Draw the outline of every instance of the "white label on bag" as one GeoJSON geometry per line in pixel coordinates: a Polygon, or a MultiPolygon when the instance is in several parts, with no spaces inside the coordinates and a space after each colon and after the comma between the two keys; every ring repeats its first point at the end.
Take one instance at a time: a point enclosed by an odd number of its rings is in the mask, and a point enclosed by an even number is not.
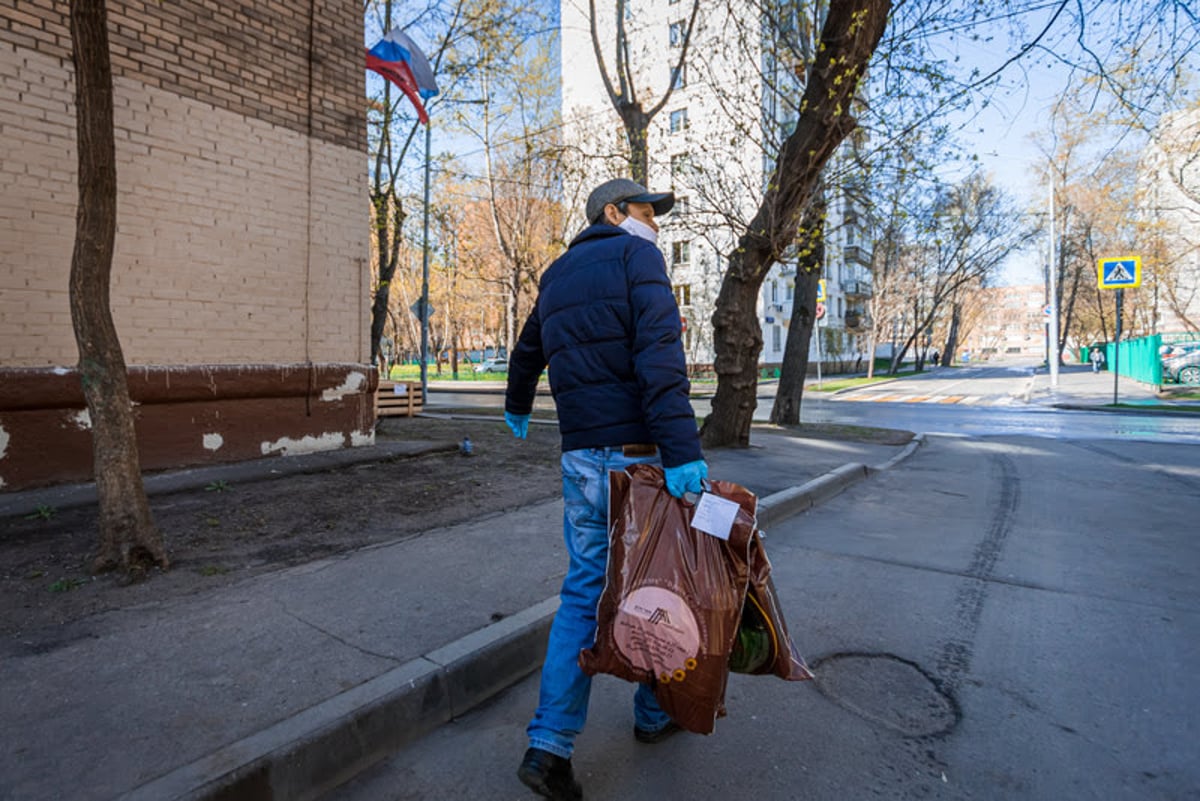
{"type": "Polygon", "coordinates": [[[723,540],[728,540],[740,505],[735,502],[710,493],[703,493],[696,505],[691,523],[692,527],[723,540]]]}

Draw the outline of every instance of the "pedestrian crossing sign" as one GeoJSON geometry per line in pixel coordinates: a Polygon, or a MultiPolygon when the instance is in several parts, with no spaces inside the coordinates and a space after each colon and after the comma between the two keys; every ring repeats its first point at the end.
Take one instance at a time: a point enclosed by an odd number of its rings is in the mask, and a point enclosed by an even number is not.
{"type": "Polygon", "coordinates": [[[1118,258],[1099,259],[1098,264],[1098,288],[1103,289],[1117,289],[1132,288],[1140,286],[1141,280],[1141,257],[1122,257],[1118,258]]]}
{"type": "Polygon", "coordinates": [[[816,301],[818,303],[824,303],[826,300],[826,283],[825,279],[820,279],[818,282],[818,287],[816,301]]]}

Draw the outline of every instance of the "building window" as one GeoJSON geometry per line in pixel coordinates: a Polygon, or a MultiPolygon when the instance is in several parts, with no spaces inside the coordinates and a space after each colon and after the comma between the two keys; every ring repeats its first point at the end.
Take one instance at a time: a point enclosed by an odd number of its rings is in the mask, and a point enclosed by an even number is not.
{"type": "Polygon", "coordinates": [[[681,64],[680,66],[672,69],[672,89],[682,89],[687,85],[686,68],[686,64],[681,64]]]}
{"type": "Polygon", "coordinates": [[[669,31],[669,39],[671,47],[682,47],[684,41],[686,30],[686,24],[682,21],[678,21],[670,24],[669,31]]]}
{"type": "Polygon", "coordinates": [[[690,261],[690,241],[684,241],[672,242],[672,267],[676,266],[687,265],[690,261]]]}
{"type": "Polygon", "coordinates": [[[678,306],[683,307],[690,306],[690,284],[676,284],[673,288],[674,293],[678,306]]]}
{"type": "Polygon", "coordinates": [[[772,326],[772,349],[777,352],[781,350],[782,346],[781,326],[772,326]]]}
{"type": "Polygon", "coordinates": [[[690,161],[689,154],[685,153],[671,155],[670,166],[671,173],[673,178],[681,177],[685,177],[690,168],[690,161]]]}
{"type": "Polygon", "coordinates": [[[794,283],[789,281],[786,285],[786,289],[785,298],[789,302],[794,300],[794,283]]]}
{"type": "Polygon", "coordinates": [[[672,214],[680,216],[686,216],[690,210],[689,198],[685,196],[678,196],[672,209],[672,214]]]}
{"type": "Polygon", "coordinates": [[[688,126],[688,118],[687,109],[683,108],[670,112],[670,129],[671,133],[677,133],[685,130],[688,126]]]}
{"type": "Polygon", "coordinates": [[[771,283],[771,303],[778,303],[778,282],[773,280],[771,283]]]}

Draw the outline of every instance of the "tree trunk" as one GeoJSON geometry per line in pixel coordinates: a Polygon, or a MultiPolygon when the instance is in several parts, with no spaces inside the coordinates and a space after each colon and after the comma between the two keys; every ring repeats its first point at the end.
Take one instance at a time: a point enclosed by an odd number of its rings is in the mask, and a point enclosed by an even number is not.
{"type": "Polygon", "coordinates": [[[867,370],[866,374],[867,378],[873,378],[875,374],[875,354],[878,344],[876,327],[873,324],[871,330],[868,336],[868,343],[865,355],[867,370]]]}
{"type": "Polygon", "coordinates": [[[747,446],[756,402],[757,366],[763,340],[757,317],[757,294],[769,269],[794,242],[802,215],[812,200],[826,162],[857,123],[849,113],[861,77],[883,34],[891,7],[891,0],[846,0],[832,5],[822,31],[820,51],[801,103],[802,113],[795,130],[784,143],[777,158],[777,164],[757,212],[730,257],[713,316],[714,367],[719,381],[710,414],[702,426],[702,440],[705,447],[747,446]]]}
{"type": "Polygon", "coordinates": [[[823,194],[818,194],[818,200],[810,205],[801,224],[800,241],[805,243],[797,267],[792,310],[777,393],[769,421],[779,425],[798,425],[805,381],[807,376],[809,348],[816,319],[815,310],[817,292],[824,260],[824,240],[825,206],[823,194]]]}
{"type": "Polygon", "coordinates": [[[80,356],[78,366],[93,433],[93,465],[99,501],[100,548],[94,564],[96,570],[120,569],[134,577],[156,564],[165,570],[170,566],[161,535],[153,521],[142,481],[125,361],[110,310],[110,279],[115,236],[117,191],[114,142],[112,85],[105,0],[71,0],[70,26],[74,52],[76,91],[79,202],[70,277],[70,304],[73,327],[80,356]]]}
{"type": "MultiPolygon", "coordinates": [[[[372,364],[378,364],[381,340],[389,312],[391,284],[397,268],[400,235],[405,215],[398,203],[393,210],[393,229],[390,233],[387,219],[389,204],[389,194],[380,192],[373,199],[375,209],[376,233],[379,263],[379,278],[372,302],[370,337],[372,364]]],[[[397,339],[396,347],[400,346],[397,339]]]]}
{"type": "Polygon", "coordinates": [[[643,186],[648,186],[648,162],[647,133],[651,118],[644,112],[640,103],[623,103],[617,109],[623,122],[630,151],[629,161],[632,179],[643,186]]]}
{"type": "Polygon", "coordinates": [[[505,313],[505,338],[506,356],[511,359],[520,335],[519,327],[522,322],[519,317],[520,266],[513,265],[508,280],[505,313]]]}
{"type": "Polygon", "coordinates": [[[961,305],[958,301],[951,303],[951,319],[948,332],[941,355],[940,361],[943,366],[950,366],[954,361],[954,355],[958,346],[958,335],[961,318],[961,305]]]}
{"type": "MultiPolygon", "coordinates": [[[[712,402],[713,413],[705,419],[701,431],[704,444],[748,447],[750,428],[756,406],[757,365],[763,342],[756,312],[757,298],[762,279],[742,280],[737,276],[743,272],[754,275],[767,269],[759,264],[740,271],[732,262],[722,284],[713,315],[715,358],[714,368],[718,378],[717,389],[712,402]]],[[[753,258],[755,254],[734,252],[733,260],[740,262],[753,258]]]]}

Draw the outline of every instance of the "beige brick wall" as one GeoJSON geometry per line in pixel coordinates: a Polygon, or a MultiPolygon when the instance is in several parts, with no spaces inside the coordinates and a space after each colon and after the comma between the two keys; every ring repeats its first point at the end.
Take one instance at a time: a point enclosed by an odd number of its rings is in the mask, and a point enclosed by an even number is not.
{"type": "MultiPolygon", "coordinates": [[[[350,147],[365,148],[363,20],[362,3],[349,0],[253,0],[108,0],[110,50],[114,77],[132,79],[233,112],[304,132],[311,130],[316,137],[350,147]],[[310,76],[312,85],[312,114],[307,113],[310,76]]],[[[70,61],[69,3],[62,0],[0,0],[0,41],[66,61],[70,61]]]]}
{"type": "MultiPolygon", "coordinates": [[[[111,289],[114,315],[129,364],[337,361],[367,362],[368,290],[365,158],[359,146],[334,143],[128,77],[114,78],[118,186],[118,228],[111,289]]],[[[76,199],[73,90],[69,61],[0,39],[0,188],[0,365],[20,367],[74,364],[77,358],[70,322],[67,292],[76,199]]]]}

